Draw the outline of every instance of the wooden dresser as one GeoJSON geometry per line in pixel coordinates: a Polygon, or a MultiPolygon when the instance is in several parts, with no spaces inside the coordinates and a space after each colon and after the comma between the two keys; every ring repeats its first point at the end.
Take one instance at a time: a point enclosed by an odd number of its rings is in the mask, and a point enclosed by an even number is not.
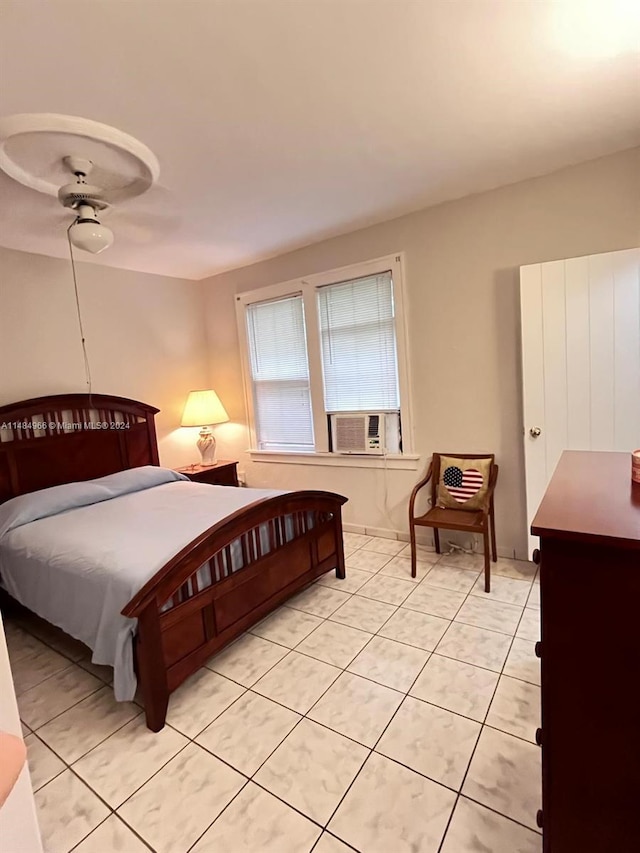
{"type": "Polygon", "coordinates": [[[535,647],[542,664],[542,719],[543,809],[539,817],[543,829],[544,853],[638,853],[640,849],[640,486],[632,484],[630,453],[565,451],[533,522],[532,532],[540,537],[542,642],[535,647]]]}

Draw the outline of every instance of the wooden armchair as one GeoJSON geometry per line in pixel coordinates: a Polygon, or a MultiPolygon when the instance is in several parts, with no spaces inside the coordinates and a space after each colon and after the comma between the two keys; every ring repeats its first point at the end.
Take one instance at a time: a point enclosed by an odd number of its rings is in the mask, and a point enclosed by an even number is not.
{"type": "Polygon", "coordinates": [[[439,528],[482,534],[484,542],[484,559],[485,591],[490,592],[490,555],[489,536],[493,561],[497,561],[494,508],[494,493],[499,467],[495,462],[495,454],[444,454],[434,453],[425,476],[415,487],[412,492],[409,505],[409,520],[411,543],[411,569],[412,577],[416,577],[416,526],[433,528],[436,553],[440,553],[439,528]],[[490,459],[490,465],[488,489],[482,503],[478,508],[470,509],[447,507],[436,506],[437,488],[440,479],[441,455],[463,460],[490,459]],[[415,504],[418,493],[431,479],[431,507],[422,516],[415,516],[415,504]]]}

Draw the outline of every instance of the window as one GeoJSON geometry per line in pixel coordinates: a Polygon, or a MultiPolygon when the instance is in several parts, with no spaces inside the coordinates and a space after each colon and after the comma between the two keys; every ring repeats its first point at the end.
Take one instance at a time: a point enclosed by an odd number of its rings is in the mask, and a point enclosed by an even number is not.
{"type": "Polygon", "coordinates": [[[404,453],[410,451],[410,418],[402,304],[401,258],[395,256],[238,295],[238,321],[245,368],[245,379],[254,450],[287,453],[327,453],[329,449],[329,414],[348,412],[396,412],[401,414],[404,453]]]}
{"type": "Polygon", "coordinates": [[[247,308],[247,324],[258,448],[300,451],[314,451],[314,445],[309,374],[304,323],[302,295],[295,295],[288,298],[251,304],[247,308]]]}
{"type": "Polygon", "coordinates": [[[398,410],[400,407],[392,279],[390,271],[379,275],[361,278],[319,288],[317,293],[322,351],[324,400],[326,412],[398,410]]]}

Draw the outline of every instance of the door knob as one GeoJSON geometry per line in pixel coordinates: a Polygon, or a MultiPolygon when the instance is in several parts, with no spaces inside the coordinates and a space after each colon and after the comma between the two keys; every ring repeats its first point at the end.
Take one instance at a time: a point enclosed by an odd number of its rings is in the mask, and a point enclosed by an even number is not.
{"type": "Polygon", "coordinates": [[[541,434],[541,428],[537,427],[531,427],[529,431],[530,435],[532,438],[536,438],[540,436],[541,434]]]}

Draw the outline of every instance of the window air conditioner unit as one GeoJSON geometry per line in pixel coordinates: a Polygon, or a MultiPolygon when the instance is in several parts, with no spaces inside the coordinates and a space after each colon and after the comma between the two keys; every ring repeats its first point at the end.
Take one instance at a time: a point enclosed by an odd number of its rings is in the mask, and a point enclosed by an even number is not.
{"type": "Polygon", "coordinates": [[[388,452],[395,453],[399,452],[399,414],[395,412],[373,412],[371,413],[342,413],[330,415],[332,447],[332,452],[347,454],[364,454],[381,455],[388,452]]]}

